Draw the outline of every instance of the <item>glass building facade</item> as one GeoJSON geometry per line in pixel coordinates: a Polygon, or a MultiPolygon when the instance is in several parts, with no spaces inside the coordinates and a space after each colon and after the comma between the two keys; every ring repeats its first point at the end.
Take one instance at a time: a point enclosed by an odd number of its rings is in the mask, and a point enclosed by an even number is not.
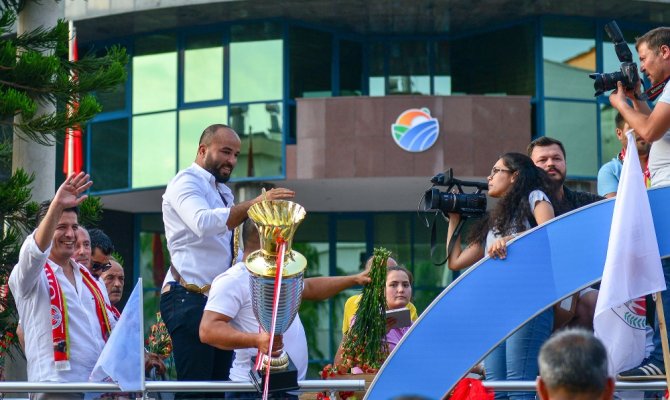
{"type": "MultiPolygon", "coordinates": [[[[272,181],[280,184],[286,177],[286,145],[296,144],[296,99],[349,96],[433,95],[438,96],[478,95],[505,96],[523,95],[532,98],[532,137],[546,135],[561,139],[567,150],[569,178],[594,182],[599,166],[615,156],[620,147],[614,132],[614,114],[606,97],[595,98],[590,72],[618,70],[619,64],[610,41],[602,34],[605,21],[593,18],[541,17],[537,16],[483,30],[457,34],[441,33],[427,35],[361,34],[343,29],[331,29],[287,19],[257,20],[154,32],[130,37],[116,37],[82,44],[89,51],[103,51],[106,46],[119,43],[131,53],[128,82],[114,92],[98,95],[105,110],[87,126],[85,162],[95,184],[93,195],[107,195],[163,188],[178,170],[192,164],[200,133],[209,123],[226,122],[242,137],[241,153],[232,181],[272,181]]],[[[300,226],[294,244],[310,261],[308,275],[330,276],[357,272],[375,246],[390,248],[414,275],[414,301],[421,312],[454,277],[445,267],[432,264],[444,258],[443,248],[431,259],[429,230],[425,225],[425,216],[412,212],[315,212],[300,226]]],[[[133,278],[144,277],[146,316],[151,321],[158,306],[158,292],[169,260],[160,212],[134,214],[132,262],[133,278]]],[[[343,300],[355,291],[348,291],[326,302],[303,305],[302,317],[310,340],[310,357],[315,365],[332,358],[340,341],[343,300]]],[[[648,26],[630,26],[623,22],[624,36],[630,40],[647,30],[648,26]]],[[[438,224],[438,237],[444,237],[444,224],[438,224]]]]}

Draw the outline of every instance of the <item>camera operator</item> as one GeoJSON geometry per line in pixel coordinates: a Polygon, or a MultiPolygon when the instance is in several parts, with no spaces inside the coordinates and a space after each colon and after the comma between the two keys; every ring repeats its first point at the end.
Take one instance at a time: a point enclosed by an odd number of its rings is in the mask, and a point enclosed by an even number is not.
{"type": "MultiPolygon", "coordinates": [[[[460,270],[471,266],[484,256],[485,252],[491,257],[503,259],[507,256],[506,243],[519,233],[553,218],[554,212],[549,195],[550,182],[547,174],[541,169],[535,166],[530,158],[520,153],[506,153],[494,165],[488,178],[488,196],[500,199],[491,213],[481,220],[469,237],[468,246],[462,250],[459,237],[448,258],[448,267],[453,270],[460,270]]],[[[553,323],[553,309],[550,308],[530,321],[492,351],[484,360],[487,380],[534,380],[538,374],[537,358],[541,344],[550,336],[553,323]]],[[[498,392],[495,398],[526,399],[535,399],[535,394],[528,392],[498,392]]],[[[448,245],[461,218],[459,214],[449,212],[449,224],[447,240],[448,245]]]]}
{"type": "MultiPolygon", "coordinates": [[[[645,101],[638,99],[640,92],[639,82],[634,91],[625,91],[621,81],[617,82],[617,88],[609,97],[610,102],[621,114],[635,132],[646,141],[652,144],[648,160],[648,167],[651,178],[651,188],[670,184],[670,86],[665,85],[670,78],[670,27],[660,27],[647,32],[636,40],[636,47],[640,60],[640,71],[648,77],[653,86],[647,93],[651,101],[658,95],[658,101],[652,112],[645,101]]],[[[665,374],[660,337],[658,327],[654,334],[654,351],[639,367],[621,373],[618,378],[627,380],[648,379],[663,379],[665,374]]],[[[662,261],[666,285],[670,288],[670,262],[666,259],[662,261]]],[[[670,311],[670,294],[665,290],[662,294],[664,309],[670,311]]]]}

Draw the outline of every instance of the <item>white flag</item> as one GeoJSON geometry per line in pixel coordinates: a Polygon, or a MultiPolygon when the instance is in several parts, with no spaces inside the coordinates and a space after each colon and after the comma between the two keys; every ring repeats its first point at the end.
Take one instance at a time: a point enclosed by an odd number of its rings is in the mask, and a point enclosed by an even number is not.
{"type": "Polygon", "coordinates": [[[144,377],[143,306],[142,279],[140,278],[127,302],[119,320],[113,330],[98,359],[89,379],[92,382],[116,382],[124,392],[144,391],[145,382],[144,377]]]}
{"type": "Polygon", "coordinates": [[[594,328],[596,336],[602,340],[609,354],[609,373],[614,376],[621,372],[638,366],[645,357],[645,331],[646,319],[644,297],[648,294],[666,290],[650,206],[637,151],[635,138],[631,131],[627,131],[628,144],[615,202],[606,260],[594,318],[594,328]]]}

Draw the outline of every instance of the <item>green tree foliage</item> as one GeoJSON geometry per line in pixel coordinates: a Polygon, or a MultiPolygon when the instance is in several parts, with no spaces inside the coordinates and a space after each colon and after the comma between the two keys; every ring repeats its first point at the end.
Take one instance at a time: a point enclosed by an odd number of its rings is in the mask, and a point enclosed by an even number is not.
{"type": "MultiPolygon", "coordinates": [[[[98,57],[89,55],[76,62],[68,61],[69,36],[67,23],[60,19],[53,28],[42,27],[16,36],[12,36],[12,28],[17,16],[15,7],[3,7],[0,11],[0,56],[0,125],[5,129],[10,129],[25,138],[43,144],[52,144],[67,128],[85,123],[102,110],[100,105],[92,92],[110,90],[126,79],[126,65],[129,60],[124,48],[116,46],[109,48],[104,56],[98,57]],[[44,114],[38,112],[38,104],[51,104],[57,107],[55,112],[44,114]]],[[[16,3],[18,8],[20,2],[4,1],[2,5],[16,3]]]]}

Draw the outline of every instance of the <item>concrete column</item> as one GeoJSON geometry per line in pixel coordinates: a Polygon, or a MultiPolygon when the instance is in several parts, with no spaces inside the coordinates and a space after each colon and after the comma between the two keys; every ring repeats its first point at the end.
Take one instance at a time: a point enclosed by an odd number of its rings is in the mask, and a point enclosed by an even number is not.
{"type": "MultiPolygon", "coordinates": [[[[35,174],[35,180],[32,187],[32,200],[40,202],[52,198],[55,191],[56,146],[43,146],[27,140],[15,134],[13,141],[12,171],[22,167],[26,172],[35,174]]],[[[30,31],[38,27],[55,25],[58,19],[64,16],[64,2],[57,2],[53,0],[48,0],[40,2],[26,2],[26,6],[17,19],[17,35],[30,31]]],[[[38,109],[38,115],[54,112],[55,107],[51,105],[40,105],[38,109]]]]}
{"type": "MultiPolygon", "coordinates": [[[[32,186],[32,199],[39,202],[52,198],[55,191],[56,146],[43,146],[22,138],[14,133],[12,155],[12,171],[22,168],[28,173],[35,173],[35,179],[32,186]]],[[[63,2],[57,3],[53,0],[48,0],[40,2],[26,2],[26,6],[17,19],[17,35],[30,31],[41,26],[54,26],[59,18],[63,18],[63,2]]],[[[13,352],[14,360],[7,360],[5,367],[5,380],[10,381],[27,381],[26,361],[17,352],[13,352]]],[[[38,109],[38,115],[53,112],[56,107],[40,105],[38,109]]],[[[25,394],[18,396],[25,398],[25,394]]]]}

